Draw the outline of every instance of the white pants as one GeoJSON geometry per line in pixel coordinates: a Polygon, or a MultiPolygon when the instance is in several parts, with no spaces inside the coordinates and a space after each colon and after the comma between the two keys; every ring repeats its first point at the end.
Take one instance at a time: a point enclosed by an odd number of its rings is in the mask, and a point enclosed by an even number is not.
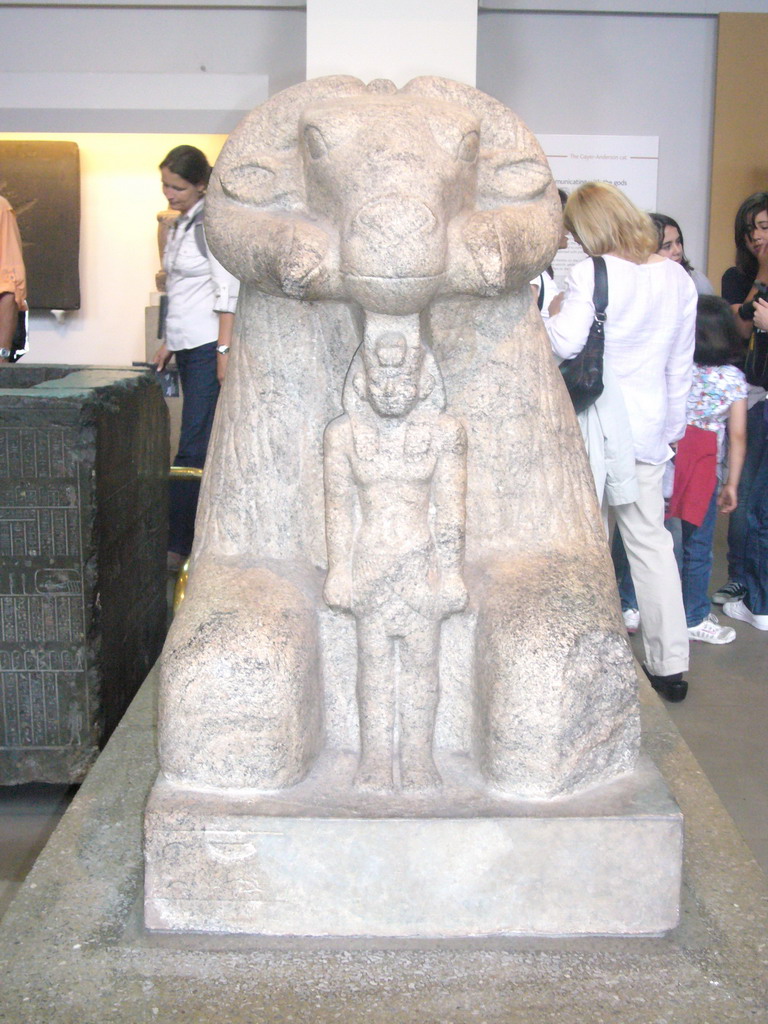
{"type": "Polygon", "coordinates": [[[640,495],[634,503],[615,506],[614,513],[624,543],[635,588],[640,615],[646,667],[655,675],[666,676],[687,671],[689,663],[689,641],[679,571],[674,555],[672,534],[664,527],[664,502],[662,487],[665,465],[652,465],[638,462],[635,467],[640,495]]]}

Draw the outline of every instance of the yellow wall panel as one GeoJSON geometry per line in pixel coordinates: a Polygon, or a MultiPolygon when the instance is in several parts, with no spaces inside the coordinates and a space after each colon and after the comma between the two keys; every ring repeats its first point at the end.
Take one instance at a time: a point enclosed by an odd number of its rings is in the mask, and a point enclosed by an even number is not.
{"type": "Polygon", "coordinates": [[[718,49],[710,206],[710,227],[708,261],[708,275],[718,291],[721,275],[734,261],[733,222],[738,207],[747,196],[757,191],[768,191],[768,14],[728,14],[719,14],[718,49]]]}

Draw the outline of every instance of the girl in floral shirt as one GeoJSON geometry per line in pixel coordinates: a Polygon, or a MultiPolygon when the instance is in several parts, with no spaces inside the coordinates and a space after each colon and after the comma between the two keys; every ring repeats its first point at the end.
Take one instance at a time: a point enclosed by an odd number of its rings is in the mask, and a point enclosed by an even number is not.
{"type": "Polygon", "coordinates": [[[731,643],[736,635],[732,627],[721,627],[711,608],[708,592],[713,559],[713,540],[718,507],[725,514],[737,507],[737,488],[744,460],[746,443],[747,385],[743,372],[732,364],[742,350],[729,305],[718,297],[705,294],[698,299],[693,379],[687,405],[687,430],[679,443],[675,463],[675,482],[669,514],[682,520],[682,553],[681,572],[684,604],[690,639],[717,644],[731,643]],[[727,429],[727,469],[719,474],[723,483],[718,495],[718,467],[723,464],[727,429]]]}

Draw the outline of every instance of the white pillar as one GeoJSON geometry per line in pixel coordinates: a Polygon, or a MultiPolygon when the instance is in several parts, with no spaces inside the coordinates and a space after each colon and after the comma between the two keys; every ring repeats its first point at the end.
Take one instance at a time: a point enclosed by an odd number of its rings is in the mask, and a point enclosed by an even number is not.
{"type": "Polygon", "coordinates": [[[475,86],[478,12],[476,0],[307,0],[307,79],[332,74],[349,74],[366,81],[386,77],[401,87],[412,78],[422,75],[438,75],[475,86]]]}

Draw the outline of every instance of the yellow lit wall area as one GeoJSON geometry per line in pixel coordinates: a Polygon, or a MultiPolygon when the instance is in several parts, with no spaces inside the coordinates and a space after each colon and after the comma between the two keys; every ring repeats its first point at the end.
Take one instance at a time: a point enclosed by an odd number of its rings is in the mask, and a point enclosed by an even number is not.
{"type": "Polygon", "coordinates": [[[742,201],[754,192],[768,190],[768,148],[765,135],[768,122],[768,70],[762,59],[768,45],[768,14],[729,13],[719,15],[716,93],[712,154],[709,256],[708,266],[710,279],[718,290],[723,272],[733,264],[735,248],[733,233],[735,215],[742,201]]]}
{"type": "Polygon", "coordinates": [[[198,146],[213,164],[227,136],[221,135],[0,133],[1,141],[74,141],[80,149],[81,183],[81,219],[80,256],[81,310],[67,313],[59,324],[50,313],[36,313],[31,317],[29,362],[105,365],[126,365],[145,358],[144,310],[155,287],[155,272],[159,269],[156,214],[166,207],[160,186],[159,163],[171,148],[182,143],[198,146]]]}

